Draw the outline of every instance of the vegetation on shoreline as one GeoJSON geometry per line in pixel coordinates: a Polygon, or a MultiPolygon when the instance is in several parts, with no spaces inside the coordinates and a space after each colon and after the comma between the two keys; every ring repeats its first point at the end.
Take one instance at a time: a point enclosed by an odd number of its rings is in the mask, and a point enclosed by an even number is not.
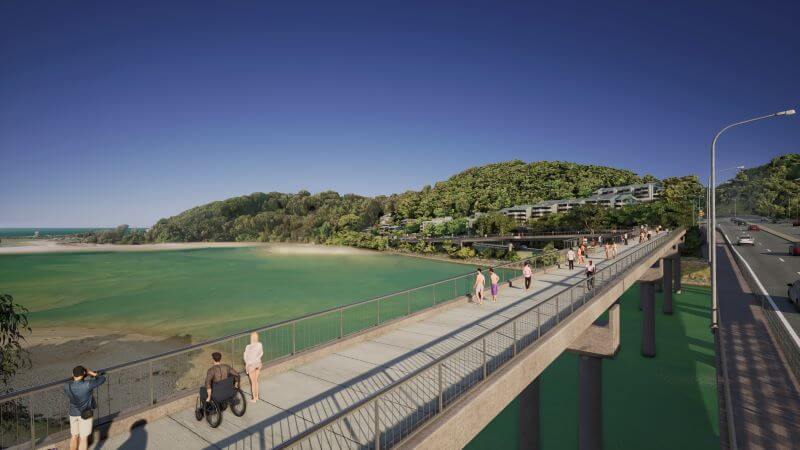
{"type": "MultiPolygon", "coordinates": [[[[146,240],[152,242],[227,241],[308,242],[350,246],[379,250],[393,250],[423,253],[444,252],[455,258],[467,259],[475,256],[475,250],[458,248],[447,242],[435,246],[427,243],[407,244],[396,238],[407,233],[419,232],[421,219],[450,216],[455,220],[426,227],[421,233],[426,236],[446,236],[466,234],[468,216],[483,213],[475,221],[473,230],[477,234],[510,233],[520,225],[511,218],[498,213],[499,209],[517,204],[529,204],[544,200],[586,196],[600,187],[658,180],[650,176],[640,177],[630,171],[592,165],[546,161],[530,163],[511,161],[468,169],[432,187],[426,186],[421,190],[371,198],[352,194],[341,195],[331,191],[314,194],[304,190],[296,194],[276,193],[256,193],[198,206],[172,217],[159,220],[147,234],[146,240]],[[395,224],[405,223],[400,231],[381,233],[377,227],[380,217],[391,213],[395,224]]],[[[556,214],[527,223],[534,231],[617,228],[628,227],[643,223],[672,227],[692,224],[692,199],[702,196],[703,188],[695,176],[663,179],[665,194],[657,201],[608,210],[592,205],[581,206],[565,214],[556,214]]],[[[513,258],[513,252],[486,249],[483,256],[513,258]]]]}
{"type": "Polygon", "coordinates": [[[754,214],[774,218],[800,218],[800,153],[791,153],[776,157],[766,164],[756,167],[742,170],[732,179],[717,188],[718,214],[754,214]]]}

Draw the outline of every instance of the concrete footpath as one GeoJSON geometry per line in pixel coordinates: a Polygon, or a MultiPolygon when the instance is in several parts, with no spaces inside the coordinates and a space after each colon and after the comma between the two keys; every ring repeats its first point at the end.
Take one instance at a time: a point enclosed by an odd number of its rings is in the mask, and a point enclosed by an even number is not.
{"type": "Polygon", "coordinates": [[[728,372],[737,445],[738,449],[791,449],[800,447],[800,390],[783,360],[777,345],[771,337],[765,317],[740,272],[731,253],[720,236],[717,250],[718,264],[718,295],[724,342],[724,350],[727,356],[728,372]]]}
{"type": "MultiPolygon", "coordinates": [[[[573,270],[553,268],[546,273],[535,274],[532,289],[526,292],[519,286],[501,288],[497,304],[487,299],[481,307],[472,302],[448,309],[419,321],[402,324],[366,341],[354,344],[336,352],[277,375],[261,378],[261,401],[249,403],[245,417],[237,418],[229,411],[224,412],[222,425],[216,429],[210,428],[205,421],[197,422],[192,409],[183,410],[95,444],[93,449],[214,449],[218,448],[255,449],[271,448],[318,422],[332,415],[475,337],[494,326],[548,298],[566,286],[584,278],[584,266],[578,266],[573,270]]],[[[356,436],[371,433],[367,428],[372,422],[354,417],[347,432],[356,436]]],[[[412,412],[424,399],[415,397],[417,393],[409,393],[402,406],[412,412]]],[[[597,251],[589,255],[600,269],[608,263],[597,251]]],[[[342,448],[354,447],[356,443],[348,440],[340,443],[331,442],[331,447],[342,448]]],[[[620,246],[619,257],[637,247],[632,239],[630,246],[620,246]]],[[[408,419],[405,412],[401,411],[395,416],[398,423],[408,419]]],[[[243,388],[248,389],[248,381],[243,381],[243,388]]]]}

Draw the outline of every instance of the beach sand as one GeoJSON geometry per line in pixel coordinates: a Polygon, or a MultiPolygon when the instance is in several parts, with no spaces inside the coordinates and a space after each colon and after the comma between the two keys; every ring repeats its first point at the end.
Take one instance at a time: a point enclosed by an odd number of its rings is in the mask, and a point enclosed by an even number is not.
{"type": "Polygon", "coordinates": [[[79,364],[94,370],[100,369],[173,350],[190,344],[190,337],[166,337],[127,333],[119,330],[96,328],[83,328],[54,327],[37,329],[32,335],[27,336],[24,346],[30,353],[32,366],[36,370],[28,369],[20,371],[10,384],[15,389],[65,379],[70,376],[72,368],[79,364]]]}

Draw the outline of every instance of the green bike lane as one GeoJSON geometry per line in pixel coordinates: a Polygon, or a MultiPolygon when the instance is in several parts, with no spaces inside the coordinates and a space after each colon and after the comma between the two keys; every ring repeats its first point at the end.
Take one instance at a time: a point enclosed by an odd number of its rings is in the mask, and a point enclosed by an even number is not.
{"type": "MultiPolygon", "coordinates": [[[[656,313],[656,358],[643,358],[640,353],[641,313],[638,309],[639,286],[632,287],[621,297],[621,346],[617,358],[603,361],[603,436],[605,449],[707,449],[720,447],[714,341],[710,329],[710,293],[708,289],[684,285],[682,294],[674,294],[674,315],[663,315],[658,306],[656,313]]],[[[578,397],[578,356],[565,352],[541,375],[541,415],[542,449],[577,449],[578,397]]],[[[482,431],[465,449],[470,450],[501,450],[518,448],[518,400],[515,400],[482,431]]],[[[661,301],[661,294],[657,294],[657,306],[661,301]]]]}

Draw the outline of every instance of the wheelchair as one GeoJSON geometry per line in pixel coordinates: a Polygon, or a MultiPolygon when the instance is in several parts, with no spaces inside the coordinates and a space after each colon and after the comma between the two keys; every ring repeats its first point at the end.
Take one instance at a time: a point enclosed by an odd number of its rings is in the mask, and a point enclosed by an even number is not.
{"type": "Polygon", "coordinates": [[[205,417],[208,423],[211,428],[216,428],[222,423],[222,413],[229,405],[232,413],[237,417],[241,417],[245,414],[247,405],[245,395],[239,388],[235,387],[234,377],[229,377],[224,380],[212,384],[212,395],[210,400],[203,402],[201,396],[205,388],[201,387],[201,392],[198,396],[195,411],[195,417],[199,422],[205,417]]]}

